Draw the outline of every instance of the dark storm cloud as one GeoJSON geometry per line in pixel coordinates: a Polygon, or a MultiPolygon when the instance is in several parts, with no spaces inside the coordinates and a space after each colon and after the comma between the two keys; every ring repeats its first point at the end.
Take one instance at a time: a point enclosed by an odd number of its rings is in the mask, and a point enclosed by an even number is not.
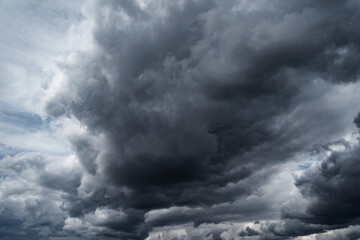
{"type": "MultiPolygon", "coordinates": [[[[360,19],[358,1],[285,1],[255,2],[252,10],[240,1],[189,1],[179,2],[153,2],[144,7],[132,1],[116,1],[100,2],[94,5],[96,25],[93,33],[96,45],[95,52],[82,54],[77,63],[64,64],[63,69],[69,80],[66,87],[47,104],[48,112],[56,116],[63,115],[73,116],[88,129],[90,137],[74,136],[71,141],[81,163],[88,174],[81,183],[75,178],[65,185],[78,186],[80,190],[68,196],[70,214],[74,217],[83,217],[99,208],[120,209],[125,217],[94,224],[121,232],[123,238],[143,239],[153,225],[167,225],[187,221],[196,223],[219,222],[235,219],[234,215],[216,211],[215,204],[227,204],[252,194],[267,180],[272,171],[265,172],[257,179],[252,177],[265,168],[286,161],[318,142],[325,142],[341,132],[343,122],[338,114],[330,111],[333,105],[325,102],[320,106],[311,104],[330,90],[332,83],[350,83],[358,79],[360,54],[360,36],[356,29],[360,19]],[[187,209],[207,208],[211,214],[194,211],[161,217],[156,221],[145,223],[145,214],[154,209],[175,207],[187,209]]],[[[334,205],[330,202],[325,205],[316,205],[308,211],[311,216],[325,217],[325,210],[334,205]]],[[[316,192],[305,182],[312,181],[304,178],[297,181],[297,186],[316,192]]],[[[61,185],[53,185],[50,180],[47,187],[69,191],[61,185]]],[[[324,169],[309,179],[325,175],[331,170],[324,169]]],[[[358,198],[348,190],[347,201],[358,198]]],[[[292,235],[304,235],[295,229],[292,235]]],[[[342,165],[335,156],[334,164],[342,165]]],[[[317,179],[311,187],[320,184],[317,179]]],[[[360,213],[353,211],[353,218],[360,213]]]]}
{"type": "Polygon", "coordinates": [[[298,236],[304,236],[317,233],[323,233],[327,230],[332,229],[326,226],[307,224],[295,219],[290,220],[282,221],[274,223],[266,224],[262,225],[262,234],[261,239],[291,239],[298,236]]]}
{"type": "Polygon", "coordinates": [[[340,229],[332,230],[327,226],[305,224],[300,222],[297,220],[291,220],[287,221],[275,224],[275,223],[270,224],[270,226],[263,226],[262,230],[262,236],[258,239],[293,239],[297,236],[302,236],[312,234],[312,236],[308,239],[325,240],[355,240],[359,239],[359,226],[352,226],[345,228],[337,227],[340,229]]]}
{"type": "Polygon", "coordinates": [[[315,169],[308,170],[305,174],[296,180],[295,184],[300,190],[303,196],[309,198],[314,198],[307,210],[301,217],[291,212],[285,212],[285,217],[294,217],[299,219],[304,222],[309,223],[332,225],[342,225],[359,224],[360,208],[359,206],[360,196],[358,189],[360,182],[360,148],[357,146],[352,148],[348,148],[342,152],[334,152],[315,169]]]}
{"type": "MultiPolygon", "coordinates": [[[[272,223],[264,232],[270,231],[274,236],[294,236],[307,235],[313,233],[319,233],[332,229],[345,228],[352,225],[358,226],[360,222],[360,211],[359,207],[360,195],[358,189],[360,182],[360,170],[359,166],[360,156],[360,147],[358,142],[354,145],[342,139],[325,144],[316,146],[316,154],[327,152],[329,155],[316,166],[306,170],[304,174],[296,179],[295,184],[304,198],[309,200],[305,211],[300,211],[296,208],[289,207],[285,207],[282,212],[283,221],[279,223],[272,223]]],[[[345,234],[335,237],[327,236],[324,239],[358,239],[358,230],[351,230],[345,234]]],[[[357,126],[357,116],[354,121],[357,126]]],[[[323,238],[319,234],[319,240],[323,238]]]]}
{"type": "Polygon", "coordinates": [[[315,239],[318,240],[356,240],[360,238],[360,231],[359,226],[355,226],[357,227],[350,227],[346,229],[342,229],[340,230],[334,231],[334,234],[330,234],[322,236],[320,235],[315,239]]]}
{"type": "Polygon", "coordinates": [[[354,121],[353,121],[357,128],[360,128],[360,113],[358,113],[356,117],[354,119],[354,121]]]}
{"type": "Polygon", "coordinates": [[[243,237],[248,236],[257,236],[261,234],[257,231],[253,229],[248,226],[247,226],[245,230],[241,231],[238,235],[243,237]]]}

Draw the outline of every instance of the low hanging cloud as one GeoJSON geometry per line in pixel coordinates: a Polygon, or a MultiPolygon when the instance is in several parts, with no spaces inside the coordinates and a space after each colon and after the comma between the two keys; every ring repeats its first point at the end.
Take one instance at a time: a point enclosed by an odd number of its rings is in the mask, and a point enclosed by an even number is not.
{"type": "MultiPolygon", "coordinates": [[[[91,238],[145,239],[153,229],[192,223],[193,228],[241,222],[246,225],[233,232],[225,227],[204,232],[204,239],[286,239],[318,233],[359,224],[359,195],[356,190],[359,182],[359,146],[350,142],[343,151],[333,152],[317,166],[308,169],[296,179],[294,188],[308,201],[304,211],[292,211],[283,206],[273,207],[281,201],[269,193],[277,187],[269,184],[279,173],[283,166],[305,155],[316,146],[324,146],[355,130],[352,120],[359,110],[355,94],[359,88],[360,35],[357,26],[360,18],[358,1],[242,1],[188,0],[182,1],[93,1],[85,4],[83,26],[88,26],[87,49],[75,52],[60,65],[64,81],[50,89],[46,109],[51,116],[74,118],[85,130],[69,135],[69,141],[75,154],[76,167],[64,166],[62,171],[49,167],[44,171],[36,170],[36,184],[52,192],[63,202],[57,223],[65,237],[91,238]]],[[[180,233],[178,239],[190,239],[191,234],[180,233]]],[[[32,161],[29,168],[36,169],[37,162],[32,161]]],[[[359,127],[359,114],[353,122],[359,127]]],[[[27,164],[11,167],[15,171],[27,164]]],[[[174,233],[163,233],[170,238],[174,233]]]]}

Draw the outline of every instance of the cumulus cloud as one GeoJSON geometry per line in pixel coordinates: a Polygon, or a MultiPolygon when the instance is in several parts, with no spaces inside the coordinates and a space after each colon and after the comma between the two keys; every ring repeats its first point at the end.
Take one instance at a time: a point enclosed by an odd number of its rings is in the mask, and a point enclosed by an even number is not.
{"type": "MultiPolygon", "coordinates": [[[[49,114],[73,116],[88,129],[90,138],[102,138],[94,145],[94,140],[73,137],[73,147],[91,177],[102,183],[86,186],[94,191],[85,197],[77,198],[74,216],[80,218],[100,208],[123,209],[127,220],[107,222],[109,229],[116,225],[131,238],[144,238],[153,226],[193,222],[196,226],[202,208],[210,214],[201,218],[200,223],[237,219],[223,209],[218,214],[215,206],[232,203],[253,194],[272,172],[263,172],[263,177],[254,178],[260,170],[289,160],[309,149],[313,144],[334,139],[344,132],[344,121],[334,100],[328,96],[340,84],[354,84],[358,78],[359,38],[356,29],[358,3],[354,1],[330,2],[297,1],[292,3],[258,1],[251,3],[244,1],[231,1],[224,3],[213,1],[147,2],[112,1],[108,2],[94,2],[91,8],[95,25],[93,31],[95,51],[79,53],[78,61],[63,65],[68,83],[47,104],[49,114]],[[166,209],[156,213],[166,218],[149,223],[147,216],[157,209],[166,209]]],[[[296,181],[296,186],[306,185],[305,177],[296,181]]],[[[314,211],[320,211],[315,205],[314,211]]]]}
{"type": "MultiPolygon", "coordinates": [[[[3,167],[21,176],[22,172],[33,171],[31,183],[63,204],[55,207],[40,194],[45,203],[34,201],[32,209],[43,209],[44,216],[56,215],[56,219],[39,220],[59,227],[64,234],[88,238],[153,239],[289,239],[358,224],[359,217],[357,186],[359,179],[358,158],[359,146],[347,140],[337,141],[355,131],[352,120],[359,129],[358,100],[359,82],[360,36],[357,30],[360,4],[356,1],[223,1],[209,0],[159,1],[115,1],[91,1],[83,6],[84,19],[78,27],[72,26],[73,39],[80,46],[59,64],[60,73],[46,95],[46,110],[48,114],[61,119],[68,117],[79,123],[81,129],[66,134],[76,156],[63,163],[40,160],[27,160],[17,164],[3,167]],[[283,166],[291,166],[315,148],[318,158],[325,155],[325,160],[318,159],[303,167],[309,169],[298,174],[293,185],[290,170],[283,166]],[[159,228],[166,229],[157,235],[149,234],[159,228]],[[210,227],[205,232],[195,232],[203,226],[210,227]],[[185,225],[185,230],[169,228],[185,225]],[[302,206],[295,210],[288,206],[302,206]]],[[[13,221],[25,221],[23,216],[13,221]]],[[[11,160],[1,160],[2,165],[11,160]]],[[[21,161],[14,157],[11,161],[21,161]]]]}
{"type": "Polygon", "coordinates": [[[33,153],[22,153],[11,157],[7,156],[0,161],[0,172],[1,176],[0,195],[1,196],[0,219],[2,223],[0,230],[2,238],[7,239],[48,239],[52,236],[63,235],[67,235],[62,229],[63,223],[67,216],[62,197],[63,192],[69,192],[71,187],[77,187],[72,182],[71,173],[76,172],[76,166],[72,165],[73,159],[56,159],[39,154],[33,153]],[[56,165],[56,171],[50,168],[56,165]],[[55,176],[54,172],[58,173],[55,176]]]}
{"type": "MultiPolygon", "coordinates": [[[[356,189],[360,181],[358,165],[359,165],[359,140],[357,135],[354,135],[355,142],[350,142],[343,139],[316,147],[316,154],[325,153],[325,158],[316,163],[299,176],[295,178],[295,186],[299,189],[302,199],[294,203],[304,202],[301,208],[292,204],[285,205],[282,210],[282,221],[275,223],[271,223],[270,226],[265,227],[265,232],[271,232],[270,235],[279,236],[289,236],[293,237],[315,233],[323,233],[328,231],[328,234],[321,234],[313,235],[313,238],[303,238],[306,239],[358,239],[358,232],[356,229],[359,223],[359,211],[358,207],[359,195],[356,189]],[[338,231],[332,229],[342,229],[350,227],[345,231],[338,231]],[[354,230],[351,226],[356,226],[354,230]]],[[[356,125],[356,117],[354,122],[356,125]]]]}
{"type": "Polygon", "coordinates": [[[296,179],[295,185],[299,188],[303,196],[308,198],[312,198],[311,204],[308,206],[307,210],[302,216],[298,216],[289,212],[285,212],[285,216],[298,218],[305,222],[330,225],[343,224],[347,225],[354,224],[358,224],[359,220],[359,208],[358,204],[360,197],[357,189],[360,180],[359,175],[359,159],[360,153],[358,144],[354,147],[349,147],[342,151],[335,151],[331,152],[330,156],[321,162],[316,168],[307,170],[304,175],[296,179]]]}

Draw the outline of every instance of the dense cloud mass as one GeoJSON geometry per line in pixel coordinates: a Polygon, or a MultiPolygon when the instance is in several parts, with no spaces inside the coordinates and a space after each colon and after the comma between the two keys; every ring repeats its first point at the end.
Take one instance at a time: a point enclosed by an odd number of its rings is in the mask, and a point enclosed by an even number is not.
{"type": "Polygon", "coordinates": [[[315,197],[314,202],[309,207],[306,215],[300,217],[303,221],[327,224],[343,224],[358,223],[360,211],[359,206],[360,197],[358,189],[360,183],[359,172],[360,151],[358,145],[356,148],[347,150],[343,152],[334,152],[324,161],[320,165],[315,171],[306,172],[305,175],[296,180],[295,184],[301,191],[303,195],[310,197],[315,197]]]}
{"type": "MultiPolygon", "coordinates": [[[[83,130],[69,135],[69,141],[76,155],[58,171],[50,166],[53,162],[34,156],[25,159],[1,160],[2,167],[20,179],[27,178],[22,174],[32,170],[37,177],[31,180],[42,191],[46,191],[57,200],[40,202],[44,195],[36,191],[38,199],[23,205],[28,216],[19,216],[9,223],[23,229],[29,216],[36,216],[37,226],[57,226],[45,233],[35,229],[37,236],[80,239],[285,239],[310,235],[315,239],[333,238],[340,239],[358,239],[360,215],[360,147],[355,133],[353,138],[342,139],[360,127],[359,100],[356,94],[359,89],[360,33],[357,26],[360,21],[360,2],[355,0],[339,1],[261,1],[222,1],[210,0],[158,1],[93,1],[85,4],[83,25],[87,27],[89,47],[72,53],[67,60],[59,63],[63,76],[62,83],[54,86],[46,105],[46,112],[54,117],[74,119],[83,130]],[[299,176],[295,176],[295,186],[291,191],[299,190],[298,198],[288,200],[287,196],[280,199],[287,190],[289,179],[279,174],[285,165],[298,161],[312,151],[316,159],[299,176]],[[38,205],[42,207],[35,214],[31,212],[38,205]],[[9,162],[20,162],[16,164],[3,166],[9,162]],[[46,205],[60,203],[62,207],[46,205]]],[[[12,211],[11,200],[2,209],[1,222],[6,211],[12,211]]]]}
{"type": "Polygon", "coordinates": [[[62,190],[62,195],[69,194],[74,194],[74,188],[79,180],[79,172],[76,170],[79,166],[74,165],[74,159],[54,159],[46,158],[40,154],[30,153],[22,153],[13,157],[7,156],[0,161],[0,168],[1,184],[0,191],[1,195],[0,206],[0,220],[1,224],[0,231],[2,239],[35,239],[49,239],[45,236],[68,236],[62,229],[67,215],[64,209],[64,202],[60,194],[56,190],[62,190]]]}
{"type": "MultiPolygon", "coordinates": [[[[221,206],[253,194],[272,172],[262,173],[263,177],[253,178],[261,169],[290,159],[300,152],[310,148],[313,144],[331,139],[341,128],[336,121],[323,125],[324,117],[334,117],[329,106],[309,106],[331,84],[355,82],[358,77],[359,37],[356,25],[359,19],[358,1],[335,1],[257,2],[253,3],[230,1],[225,3],[214,1],[151,2],[142,4],[130,1],[95,2],[95,23],[93,35],[97,51],[80,53],[75,64],[63,66],[68,78],[67,85],[48,103],[47,110],[56,117],[63,114],[75,116],[88,130],[89,137],[74,137],[72,144],[88,174],[83,178],[76,195],[69,202],[69,215],[74,218],[80,218],[100,209],[113,212],[117,217],[110,216],[96,224],[118,231],[125,238],[144,238],[152,227],[193,222],[196,226],[200,223],[216,223],[236,218],[236,207],[228,212],[221,206]],[[151,214],[151,210],[168,208],[161,216],[153,218],[144,216],[151,214]],[[301,110],[301,105],[309,105],[301,110]]],[[[296,181],[298,188],[319,194],[319,202],[311,206],[307,212],[327,219],[328,209],[336,206],[336,199],[324,206],[320,206],[323,197],[316,187],[319,180],[308,186],[306,176],[296,181]]],[[[348,221],[348,213],[358,217],[356,207],[358,197],[350,195],[354,186],[346,197],[353,202],[337,221],[348,221]]],[[[355,180],[358,169],[352,168],[355,180]]],[[[344,185],[353,178],[344,178],[344,185]]],[[[326,176],[326,168],[320,173],[326,176]]],[[[341,157],[338,165],[344,164],[341,157]]]]}

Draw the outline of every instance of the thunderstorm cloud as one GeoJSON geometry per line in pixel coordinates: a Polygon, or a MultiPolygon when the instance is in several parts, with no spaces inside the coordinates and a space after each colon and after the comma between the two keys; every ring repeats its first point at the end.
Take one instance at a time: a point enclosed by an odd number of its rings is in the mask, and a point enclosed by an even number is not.
{"type": "Polygon", "coordinates": [[[58,1],[0,1],[4,10],[0,48],[6,53],[0,60],[4,65],[0,70],[3,97],[0,115],[0,239],[114,239],[181,240],[210,239],[214,240],[267,239],[329,239],[352,240],[360,239],[360,30],[360,2],[356,0],[293,0],[289,1],[273,0],[183,0],[179,1],[143,0],[75,1],[71,4],[58,1]],[[29,32],[31,26],[38,31],[29,32]]]}

